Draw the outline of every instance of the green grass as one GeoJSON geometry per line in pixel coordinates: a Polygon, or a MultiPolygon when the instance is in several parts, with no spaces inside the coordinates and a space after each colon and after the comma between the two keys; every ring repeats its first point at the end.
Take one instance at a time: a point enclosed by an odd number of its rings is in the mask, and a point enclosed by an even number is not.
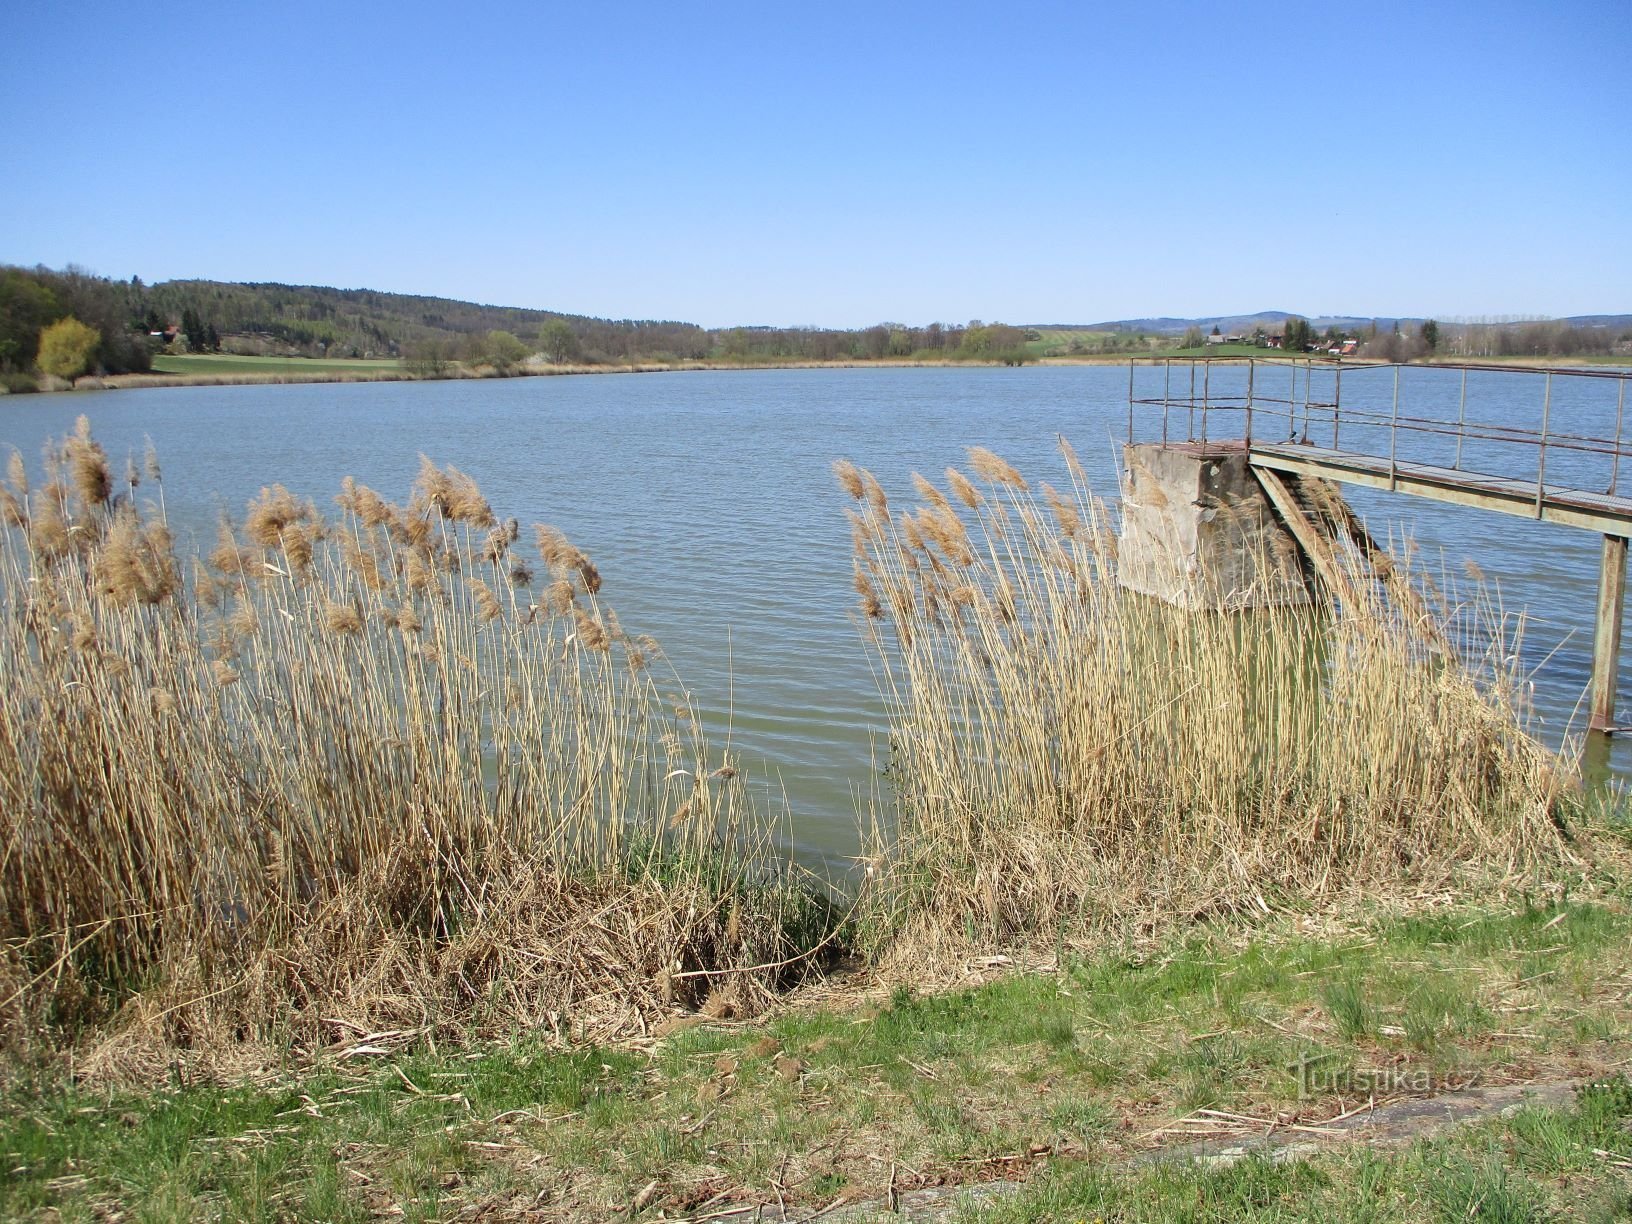
{"type": "Polygon", "coordinates": [[[639,1049],[556,1049],[534,1040],[485,1050],[425,1049],[374,1062],[325,1064],[264,1087],[170,1086],[162,1092],[95,1094],[40,1071],[0,1097],[0,1215],[86,1218],[115,1208],[138,1218],[351,1219],[398,1210],[408,1219],[443,1218],[480,1205],[590,1221],[626,1211],[652,1182],[637,1218],[702,1214],[733,1202],[782,1200],[812,1206],[940,1181],[971,1182],[1030,1173],[1023,1195],[978,1217],[992,1220],[1415,1219],[1413,1203],[1443,1219],[1563,1219],[1628,1202],[1619,1169],[1592,1149],[1627,1154],[1632,1088],[1607,1088],[1566,1111],[1527,1110],[1465,1134],[1395,1152],[1335,1151],[1303,1164],[1133,1168],[1128,1158],[1156,1146],[1251,1133],[1194,1111],[1319,1120],[1356,1103],[1355,1084],[1379,1067],[1426,1073],[1434,1082],[1555,1077],[1624,1063],[1632,1051],[1632,919],[1620,903],[1570,903],[1503,910],[1459,908],[1417,917],[1384,916],[1320,934],[1280,921],[1253,932],[1230,926],[1066,961],[1059,972],[1011,975],[945,994],[909,990],[793,1010],[757,1027],[694,1024],[639,1049]],[[1319,1071],[1300,1083],[1299,1060],[1319,1071]]]}
{"type": "Polygon", "coordinates": [[[1255,1155],[1232,1164],[1164,1163],[1134,1171],[1087,1163],[1057,1166],[1010,1199],[983,1209],[972,1205],[957,1218],[969,1224],[1006,1224],[1021,1221],[1276,1221],[1307,1220],[1355,1222],[1480,1221],[1498,1224],[1556,1220],[1623,1221],[1632,1211],[1632,1185],[1623,1166],[1632,1140],[1632,1085],[1623,1079],[1613,1086],[1586,1088],[1571,1109],[1525,1108],[1510,1116],[1395,1149],[1352,1146],[1282,1163],[1255,1155]]]}
{"type": "Polygon", "coordinates": [[[192,354],[188,355],[162,355],[154,357],[152,369],[156,373],[199,376],[254,375],[284,376],[289,375],[321,376],[346,375],[368,376],[382,372],[396,372],[402,369],[401,363],[394,359],[312,359],[296,357],[244,356],[225,354],[192,354]]]}

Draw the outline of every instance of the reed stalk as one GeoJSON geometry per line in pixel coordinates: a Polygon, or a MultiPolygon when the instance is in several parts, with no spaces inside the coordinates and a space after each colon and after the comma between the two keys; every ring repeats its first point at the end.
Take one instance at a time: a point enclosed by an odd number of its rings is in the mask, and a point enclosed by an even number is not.
{"type": "MultiPolygon", "coordinates": [[[[480,1032],[553,1025],[594,1037],[636,1031],[677,1004],[740,1012],[754,1010],[815,940],[798,926],[825,920],[813,896],[791,884],[768,817],[750,806],[734,769],[706,739],[688,699],[659,691],[657,644],[626,637],[599,593],[602,579],[585,554],[545,528],[552,557],[525,558],[517,523],[500,523],[469,476],[425,462],[409,499],[399,505],[347,480],[332,519],[277,485],[264,490],[207,557],[178,558],[160,505],[137,502],[136,480],[118,495],[84,419],[73,438],[48,448],[46,482],[32,490],[14,463],[0,545],[0,865],[1,1014],[60,1027],[108,1016],[143,1049],[283,1033],[310,1046],[354,1029],[480,1032]],[[554,584],[534,590],[539,560],[554,584]]],[[[156,462],[148,463],[150,492],[163,490],[156,462]]]]}
{"type": "Polygon", "coordinates": [[[1470,868],[1510,880],[1553,870],[1573,857],[1561,817],[1574,775],[1526,731],[1525,689],[1509,624],[1492,619],[1490,603],[1437,601],[1436,625],[1420,624],[1423,600],[1398,601],[1407,560],[1362,572],[1357,549],[1339,609],[1284,606],[1237,612],[1188,613],[1121,589],[1114,526],[1064,442],[1068,487],[1032,489],[1014,468],[988,451],[971,451],[970,472],[948,471],[946,493],[917,476],[918,504],[894,508],[872,475],[841,462],[835,475],[851,497],[859,619],[874,652],[890,725],[891,820],[874,823],[869,927],[878,943],[920,936],[1002,942],[1102,924],[1306,904],[1343,894],[1437,887],[1470,868]]]}

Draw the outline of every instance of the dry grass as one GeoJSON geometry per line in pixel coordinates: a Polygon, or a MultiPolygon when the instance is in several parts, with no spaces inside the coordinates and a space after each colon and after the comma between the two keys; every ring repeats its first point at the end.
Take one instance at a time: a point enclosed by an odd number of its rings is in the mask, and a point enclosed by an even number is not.
{"type": "Polygon", "coordinates": [[[381,1030],[436,1035],[538,1028],[603,1039],[634,1031],[679,1004],[722,1014],[753,1012],[818,939],[823,907],[791,882],[772,852],[772,822],[748,808],[733,769],[706,741],[686,698],[653,679],[656,643],[628,638],[597,594],[602,580],[586,555],[546,528],[548,593],[536,593],[516,522],[501,523],[469,476],[427,462],[402,506],[347,481],[334,522],[278,485],[261,491],[241,527],[224,522],[209,558],[177,558],[161,510],[139,498],[162,489],[156,461],[116,482],[82,418],[77,434],[48,452],[46,484],[32,491],[13,464],[0,549],[0,940],[0,1013],[13,1040],[111,1018],[109,1052],[136,1061],[159,1050],[273,1037],[306,1048],[381,1030]]]}
{"type": "Polygon", "coordinates": [[[1464,605],[1437,604],[1443,623],[1427,633],[1387,595],[1402,582],[1352,574],[1339,613],[1292,609],[1230,614],[1187,614],[1119,589],[1111,524],[1068,449],[1069,490],[1034,489],[1001,457],[974,450],[969,474],[947,472],[948,496],[920,477],[918,505],[894,509],[872,475],[841,462],[835,474],[857,503],[852,519],[861,620],[874,647],[889,717],[895,827],[875,830],[872,929],[906,948],[1048,937],[1065,928],[1267,908],[1294,895],[1301,904],[1360,890],[1438,887],[1464,870],[1483,879],[1529,880],[1564,869],[1577,853],[1558,819],[1574,775],[1525,731],[1521,681],[1501,629],[1464,605]],[[1453,658],[1432,645],[1447,639],[1484,645],[1474,658],[1453,658]]]}
{"type": "MultiPolygon", "coordinates": [[[[657,643],[629,637],[601,596],[602,576],[588,555],[552,527],[500,519],[467,474],[426,461],[402,504],[347,480],[333,516],[273,484],[221,530],[207,557],[178,558],[165,523],[157,459],[116,478],[85,423],[48,454],[45,484],[32,489],[14,461],[0,501],[0,1020],[11,1043],[95,1032],[94,1069],[150,1071],[173,1053],[276,1042],[298,1051],[544,1030],[557,1040],[626,1038],[685,1008],[723,1019],[754,1013],[831,944],[832,910],[773,854],[773,822],[747,805],[735,765],[710,747],[679,685],[656,681],[657,643]]],[[[1404,562],[1383,578],[1350,574],[1340,610],[1188,615],[1121,591],[1108,519],[1068,452],[1069,485],[1034,487],[996,454],[973,451],[969,474],[916,481],[920,504],[896,510],[873,475],[840,463],[839,481],[854,498],[855,584],[891,715],[892,818],[875,828],[863,904],[873,950],[901,960],[1167,919],[1318,903],[1359,890],[1426,891],[1469,879],[1556,883],[1592,846],[1563,827],[1573,775],[1525,732],[1516,652],[1481,615],[1413,596],[1404,562]]]]}

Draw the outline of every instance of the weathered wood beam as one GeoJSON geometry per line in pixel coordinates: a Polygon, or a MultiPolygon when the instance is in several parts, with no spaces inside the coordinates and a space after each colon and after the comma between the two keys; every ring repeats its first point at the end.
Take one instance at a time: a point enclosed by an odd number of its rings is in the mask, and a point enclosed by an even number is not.
{"type": "Polygon", "coordinates": [[[1467,478],[1465,484],[1425,475],[1402,465],[1391,476],[1386,459],[1369,468],[1353,462],[1280,454],[1253,446],[1250,460],[1256,469],[1272,468],[1281,472],[1406,493],[1452,504],[1470,506],[1609,534],[1632,535],[1632,511],[1608,506],[1603,509],[1565,504],[1543,497],[1538,510],[1535,484],[1509,480],[1510,489],[1475,488],[1477,478],[1467,478]]]}
{"type": "Polygon", "coordinates": [[[1329,591],[1345,601],[1351,599],[1352,588],[1342,562],[1328,540],[1311,521],[1277,472],[1263,467],[1254,468],[1255,475],[1286,527],[1290,530],[1305,554],[1315,565],[1317,572],[1329,591]]]}
{"type": "Polygon", "coordinates": [[[1616,730],[1615,708],[1625,589],[1628,542],[1626,537],[1606,534],[1603,539],[1592,665],[1590,730],[1611,734],[1616,730]]]}

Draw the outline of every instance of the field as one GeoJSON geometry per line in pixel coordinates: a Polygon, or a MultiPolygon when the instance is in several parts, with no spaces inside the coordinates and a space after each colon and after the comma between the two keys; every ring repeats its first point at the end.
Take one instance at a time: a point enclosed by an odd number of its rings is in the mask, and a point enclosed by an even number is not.
{"type": "Polygon", "coordinates": [[[1193,348],[1178,347],[1181,337],[1176,335],[1158,335],[1136,336],[1126,333],[1061,328],[1042,330],[1039,339],[1027,342],[1027,349],[1034,357],[1061,360],[1126,360],[1133,358],[1255,357],[1270,360],[1284,359],[1292,354],[1248,344],[1205,345],[1193,348]]]}
{"type": "Polygon", "coordinates": [[[329,360],[267,356],[243,356],[227,354],[192,354],[188,355],[162,355],[154,357],[152,369],[156,373],[205,377],[224,376],[263,375],[270,377],[310,377],[323,379],[350,376],[367,378],[402,371],[401,363],[395,359],[335,359],[329,360]]]}

